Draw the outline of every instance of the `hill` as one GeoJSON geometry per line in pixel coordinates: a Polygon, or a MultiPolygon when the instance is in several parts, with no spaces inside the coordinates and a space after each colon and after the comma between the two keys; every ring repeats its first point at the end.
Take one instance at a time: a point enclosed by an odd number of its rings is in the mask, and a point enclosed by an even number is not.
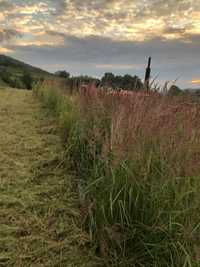
{"type": "Polygon", "coordinates": [[[51,77],[54,75],[50,73],[41,69],[25,63],[21,61],[15,59],[4,55],[0,55],[0,85],[7,85],[13,87],[17,87],[21,88],[25,87],[25,85],[23,79],[24,74],[28,74],[31,78],[32,81],[35,81],[39,79],[51,77]]]}

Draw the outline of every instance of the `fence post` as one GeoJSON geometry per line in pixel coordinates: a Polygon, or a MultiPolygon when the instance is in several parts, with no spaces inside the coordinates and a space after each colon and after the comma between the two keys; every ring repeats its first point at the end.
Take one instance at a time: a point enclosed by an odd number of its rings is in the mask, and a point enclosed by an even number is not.
{"type": "Polygon", "coordinates": [[[145,84],[145,88],[148,92],[150,89],[149,85],[151,73],[151,57],[149,57],[148,60],[148,65],[146,69],[145,77],[144,86],[145,84]]]}

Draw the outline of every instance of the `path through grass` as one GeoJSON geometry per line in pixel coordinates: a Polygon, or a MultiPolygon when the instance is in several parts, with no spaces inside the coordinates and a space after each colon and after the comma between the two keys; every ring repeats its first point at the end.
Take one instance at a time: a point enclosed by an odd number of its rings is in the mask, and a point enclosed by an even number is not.
{"type": "Polygon", "coordinates": [[[13,266],[22,267],[32,266],[36,267],[43,266],[60,266],[58,267],[92,266],[88,256],[83,251],[88,237],[77,226],[79,215],[76,205],[76,198],[72,191],[72,187],[70,179],[67,175],[63,163],[63,152],[59,137],[56,132],[55,122],[47,116],[41,106],[29,91],[5,89],[7,90],[0,90],[0,266],[13,266]]]}

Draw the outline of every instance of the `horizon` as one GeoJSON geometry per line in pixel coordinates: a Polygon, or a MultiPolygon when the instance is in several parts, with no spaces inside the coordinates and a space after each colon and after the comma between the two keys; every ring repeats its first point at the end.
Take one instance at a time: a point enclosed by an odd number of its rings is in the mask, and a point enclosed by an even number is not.
{"type": "Polygon", "coordinates": [[[178,0],[172,1],[156,0],[113,0],[109,1],[101,0],[97,1],[62,0],[58,1],[46,0],[30,0],[25,3],[21,0],[0,0],[0,44],[1,42],[0,53],[17,59],[50,72],[54,72],[58,70],[65,70],[74,75],[87,75],[101,78],[105,72],[111,72],[117,75],[129,74],[138,76],[143,80],[148,57],[152,56],[152,77],[156,77],[160,84],[178,79],[176,84],[182,88],[200,88],[199,58],[200,26],[199,20],[200,14],[200,4],[192,0],[178,0]]]}

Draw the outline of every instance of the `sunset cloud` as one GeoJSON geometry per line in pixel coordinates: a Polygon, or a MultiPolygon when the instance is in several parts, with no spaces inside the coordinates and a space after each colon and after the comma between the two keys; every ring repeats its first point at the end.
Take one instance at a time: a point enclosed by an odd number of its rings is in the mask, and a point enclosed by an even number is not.
{"type": "Polygon", "coordinates": [[[7,29],[4,28],[0,29],[0,43],[4,43],[8,42],[13,39],[17,37],[20,37],[21,35],[21,33],[14,29],[9,29],[9,28],[7,29]]]}
{"type": "Polygon", "coordinates": [[[56,1],[52,0],[0,0],[0,42],[2,45],[1,51],[8,52],[13,51],[13,54],[22,57],[28,55],[36,57],[35,52],[40,53],[40,48],[43,56],[47,54],[50,59],[52,59],[51,66],[57,65],[56,56],[60,57],[60,61],[64,60],[67,66],[72,66],[73,71],[78,68],[76,63],[84,59],[88,66],[88,71],[95,72],[98,76],[103,69],[117,71],[126,71],[141,69],[142,63],[138,57],[145,57],[151,55],[155,58],[155,64],[160,67],[160,62],[166,63],[167,72],[176,75],[174,71],[174,65],[177,69],[177,76],[182,75],[187,83],[194,75],[198,75],[195,70],[199,67],[198,53],[200,41],[200,2],[196,0],[104,0],[60,0],[56,1]],[[191,77],[187,79],[185,75],[190,72],[191,77]],[[158,56],[161,60],[156,60],[158,56]]]}
{"type": "Polygon", "coordinates": [[[196,79],[198,80],[192,80],[191,83],[194,84],[200,85],[200,79],[196,79]]]}
{"type": "Polygon", "coordinates": [[[0,54],[6,54],[14,52],[10,49],[2,47],[0,47],[0,54]]]}
{"type": "Polygon", "coordinates": [[[38,1],[14,1],[4,0],[0,2],[0,8],[5,11],[4,20],[9,19],[8,26],[15,29],[33,36],[38,31],[57,31],[61,33],[73,35],[77,37],[84,37],[94,35],[117,40],[130,40],[139,42],[156,38],[162,38],[166,40],[179,39],[190,39],[190,35],[200,35],[200,24],[199,20],[200,14],[200,3],[194,0],[170,0],[166,1],[162,0],[112,0],[108,1],[102,0],[87,0],[83,1],[77,0],[47,1],[48,0],[38,1]]]}

